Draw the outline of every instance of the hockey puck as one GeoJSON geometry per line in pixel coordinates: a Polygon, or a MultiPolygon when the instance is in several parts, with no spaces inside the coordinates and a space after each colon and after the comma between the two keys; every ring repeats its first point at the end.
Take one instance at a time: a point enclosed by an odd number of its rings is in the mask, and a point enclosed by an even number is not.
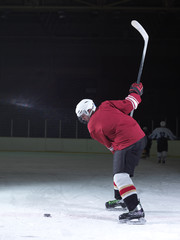
{"type": "Polygon", "coordinates": [[[45,212],[44,217],[51,217],[51,214],[47,213],[46,214],[45,212]]]}

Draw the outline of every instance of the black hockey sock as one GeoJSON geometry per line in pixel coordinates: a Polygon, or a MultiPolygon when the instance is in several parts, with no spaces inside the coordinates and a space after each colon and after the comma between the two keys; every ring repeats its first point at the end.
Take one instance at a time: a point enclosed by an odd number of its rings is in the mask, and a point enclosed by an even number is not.
{"type": "Polygon", "coordinates": [[[139,203],[137,196],[137,194],[132,194],[134,195],[131,195],[128,197],[124,199],[124,201],[129,211],[130,211],[134,210],[139,203]]]}
{"type": "Polygon", "coordinates": [[[121,200],[122,199],[120,195],[119,190],[115,190],[114,188],[114,198],[118,200],[121,200]]]}

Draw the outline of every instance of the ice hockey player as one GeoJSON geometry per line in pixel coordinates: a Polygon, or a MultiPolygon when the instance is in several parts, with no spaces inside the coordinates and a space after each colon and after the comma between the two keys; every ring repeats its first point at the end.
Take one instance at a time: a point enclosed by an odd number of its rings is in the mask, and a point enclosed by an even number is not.
{"type": "Polygon", "coordinates": [[[157,128],[153,130],[153,131],[149,136],[149,138],[158,140],[157,141],[157,151],[158,163],[162,163],[165,164],[168,150],[168,140],[172,140],[176,139],[176,137],[171,131],[171,130],[166,127],[166,123],[165,121],[161,121],[160,123],[160,127],[157,128]]]}
{"type": "Polygon", "coordinates": [[[142,156],[143,158],[147,158],[150,157],[150,151],[152,144],[152,140],[153,139],[149,138],[150,133],[147,127],[145,126],[144,125],[143,130],[145,134],[147,139],[147,143],[143,152],[142,156]]]}
{"type": "Polygon", "coordinates": [[[141,96],[143,92],[143,88],[142,83],[133,83],[129,90],[129,94],[124,100],[113,100],[102,102],[100,106],[97,109],[92,99],[84,99],[77,104],[75,111],[79,120],[87,125],[91,137],[107,147],[113,154],[113,179],[116,190],[116,200],[107,202],[105,207],[111,207],[119,205],[123,207],[127,206],[128,212],[120,215],[118,220],[121,222],[126,222],[133,221],[142,223],[146,222],[144,218],[145,214],[137,195],[136,188],[131,178],[134,174],[135,167],[137,166],[143,150],[146,144],[146,138],[144,133],[136,121],[132,117],[128,115],[133,109],[136,109],[141,101],[141,96]]]}

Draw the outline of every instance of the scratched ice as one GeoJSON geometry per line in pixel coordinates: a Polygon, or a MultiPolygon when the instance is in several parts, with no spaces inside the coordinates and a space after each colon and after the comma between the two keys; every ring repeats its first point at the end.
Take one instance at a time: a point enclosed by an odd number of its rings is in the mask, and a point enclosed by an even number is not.
{"type": "Polygon", "coordinates": [[[6,152],[0,152],[0,240],[18,240],[27,239],[50,240],[99,240],[122,239],[131,240],[135,238],[139,240],[152,240],[156,239],[161,240],[180,240],[180,234],[180,159],[176,158],[168,158],[166,165],[157,164],[155,156],[148,159],[142,159],[135,172],[135,176],[133,180],[135,184],[142,204],[146,214],[146,225],[130,225],[118,223],[118,217],[123,211],[106,211],[104,205],[105,201],[113,199],[112,168],[112,158],[111,154],[88,154],[54,153],[6,152]]]}

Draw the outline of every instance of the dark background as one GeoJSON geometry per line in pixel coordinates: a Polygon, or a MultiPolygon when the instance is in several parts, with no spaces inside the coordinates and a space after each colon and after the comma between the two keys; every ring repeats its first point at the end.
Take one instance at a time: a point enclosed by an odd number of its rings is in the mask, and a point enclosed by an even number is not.
{"type": "MultiPolygon", "coordinates": [[[[144,86],[144,92],[141,104],[134,114],[134,118],[138,120],[142,126],[146,125],[150,128],[158,126],[161,120],[167,120],[167,125],[175,134],[179,136],[179,119],[180,115],[179,104],[179,82],[180,78],[179,69],[180,37],[180,2],[173,0],[110,1],[106,0],[67,1],[43,0],[9,0],[0,2],[0,136],[9,136],[13,121],[13,136],[27,136],[27,120],[31,121],[31,137],[42,137],[44,133],[44,120],[48,118],[48,137],[59,137],[59,120],[61,120],[62,128],[61,137],[75,137],[76,119],[74,111],[77,103],[84,98],[92,98],[98,106],[103,101],[109,99],[122,99],[127,96],[130,85],[136,81],[143,48],[143,40],[139,33],[131,26],[131,20],[135,19],[141,23],[147,31],[150,38],[142,78],[144,86]]],[[[79,126],[81,133],[78,137],[88,137],[86,130],[83,130],[84,126],[79,126]]]]}

